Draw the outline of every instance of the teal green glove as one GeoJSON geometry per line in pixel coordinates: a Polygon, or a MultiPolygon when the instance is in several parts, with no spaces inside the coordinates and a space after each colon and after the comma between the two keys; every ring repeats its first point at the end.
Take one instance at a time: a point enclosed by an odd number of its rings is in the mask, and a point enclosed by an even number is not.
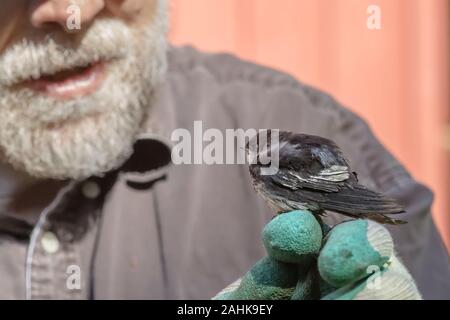
{"type": "Polygon", "coordinates": [[[349,300],[358,299],[422,299],[412,278],[406,269],[395,256],[392,239],[386,228],[374,222],[365,220],[357,220],[339,224],[330,231],[327,226],[321,225],[311,213],[306,211],[295,211],[277,216],[263,230],[263,240],[268,256],[260,261],[240,280],[225,289],[214,299],[245,300],[283,300],[292,299],[296,300],[315,299],[349,300]]]}

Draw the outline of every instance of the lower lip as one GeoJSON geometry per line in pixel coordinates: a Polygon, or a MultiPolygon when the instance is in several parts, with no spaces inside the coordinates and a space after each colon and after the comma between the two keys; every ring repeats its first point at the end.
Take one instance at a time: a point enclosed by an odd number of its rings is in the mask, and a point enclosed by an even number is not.
{"type": "Polygon", "coordinates": [[[105,67],[103,63],[96,63],[77,74],[72,75],[62,80],[57,81],[53,80],[41,79],[31,81],[26,84],[27,87],[33,90],[51,97],[62,100],[66,100],[84,96],[91,94],[99,88],[103,82],[105,77],[105,67]]]}

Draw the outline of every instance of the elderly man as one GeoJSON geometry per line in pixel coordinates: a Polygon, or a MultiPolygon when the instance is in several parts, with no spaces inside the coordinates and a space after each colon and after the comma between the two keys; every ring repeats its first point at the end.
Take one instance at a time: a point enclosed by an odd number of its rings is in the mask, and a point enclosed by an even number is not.
{"type": "Polygon", "coordinates": [[[390,228],[400,258],[410,272],[424,298],[450,298],[450,275],[447,254],[429,214],[433,196],[427,188],[416,182],[373,136],[365,123],[326,95],[283,74],[224,55],[207,55],[190,48],[169,48],[166,43],[167,0],[3,0],[0,5],[0,209],[0,299],[108,299],[112,298],[189,299],[209,298],[250,269],[265,254],[259,235],[273,213],[254,193],[245,166],[171,166],[171,133],[178,128],[192,129],[194,121],[201,120],[205,128],[277,128],[333,138],[347,154],[362,183],[393,197],[406,206],[407,212],[398,218],[409,221],[407,225],[390,228]]]}

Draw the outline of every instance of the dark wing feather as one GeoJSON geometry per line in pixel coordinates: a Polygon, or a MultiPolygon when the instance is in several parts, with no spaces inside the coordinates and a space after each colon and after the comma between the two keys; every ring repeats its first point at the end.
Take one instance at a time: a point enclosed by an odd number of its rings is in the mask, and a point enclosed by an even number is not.
{"type": "Polygon", "coordinates": [[[349,166],[347,161],[340,150],[332,141],[319,137],[300,135],[282,137],[281,141],[288,139],[289,143],[280,143],[280,153],[279,170],[277,174],[271,177],[274,184],[293,190],[306,189],[328,192],[337,192],[346,186],[357,182],[356,176],[350,172],[349,166]],[[296,137],[300,139],[298,143],[294,142],[296,137]]]}
{"type": "Polygon", "coordinates": [[[332,192],[328,193],[303,189],[299,189],[295,191],[287,191],[285,188],[282,195],[294,208],[296,203],[312,203],[323,210],[337,212],[353,218],[367,218],[381,223],[394,224],[403,224],[403,221],[393,219],[384,215],[386,214],[398,214],[404,212],[404,208],[394,200],[378,192],[372,191],[361,185],[355,185],[351,187],[344,187],[338,192],[332,192]]]}
{"type": "Polygon", "coordinates": [[[330,193],[326,195],[320,205],[326,210],[356,214],[367,214],[369,215],[373,213],[395,214],[404,212],[404,208],[394,200],[380,193],[370,190],[365,187],[360,185],[357,185],[352,188],[343,188],[337,193],[330,193]]]}
{"type": "Polygon", "coordinates": [[[339,173],[338,171],[332,176],[324,177],[317,175],[312,175],[306,172],[297,172],[287,169],[280,169],[277,175],[271,176],[273,183],[282,187],[288,188],[294,191],[300,189],[307,189],[326,192],[338,192],[346,185],[345,181],[349,180],[349,175],[347,172],[339,173]],[[335,180],[329,180],[331,177],[335,180]]]}

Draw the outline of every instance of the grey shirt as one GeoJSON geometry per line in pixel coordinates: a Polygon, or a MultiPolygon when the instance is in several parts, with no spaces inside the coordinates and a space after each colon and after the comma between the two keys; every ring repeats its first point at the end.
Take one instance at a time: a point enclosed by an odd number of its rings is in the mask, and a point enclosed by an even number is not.
{"type": "Polygon", "coordinates": [[[20,192],[5,192],[14,182],[2,174],[0,213],[0,299],[116,299],[207,299],[241,276],[264,255],[260,233],[273,214],[253,190],[246,165],[171,165],[170,133],[177,128],[192,130],[194,121],[202,119],[204,129],[273,128],[320,135],[335,140],[345,152],[362,183],[396,198],[407,207],[407,212],[398,218],[409,221],[407,225],[390,227],[400,257],[413,275],[424,298],[450,298],[450,267],[447,253],[433,223],[430,212],[433,196],[429,189],[414,180],[404,168],[376,139],[365,122],[324,93],[296,81],[288,75],[242,61],[228,55],[207,55],[190,48],[171,49],[169,53],[169,69],[166,81],[157,89],[154,103],[150,107],[148,122],[142,127],[142,135],[136,142],[134,154],[122,167],[101,177],[93,177],[85,181],[54,182],[50,181],[33,181],[20,192]]]}

